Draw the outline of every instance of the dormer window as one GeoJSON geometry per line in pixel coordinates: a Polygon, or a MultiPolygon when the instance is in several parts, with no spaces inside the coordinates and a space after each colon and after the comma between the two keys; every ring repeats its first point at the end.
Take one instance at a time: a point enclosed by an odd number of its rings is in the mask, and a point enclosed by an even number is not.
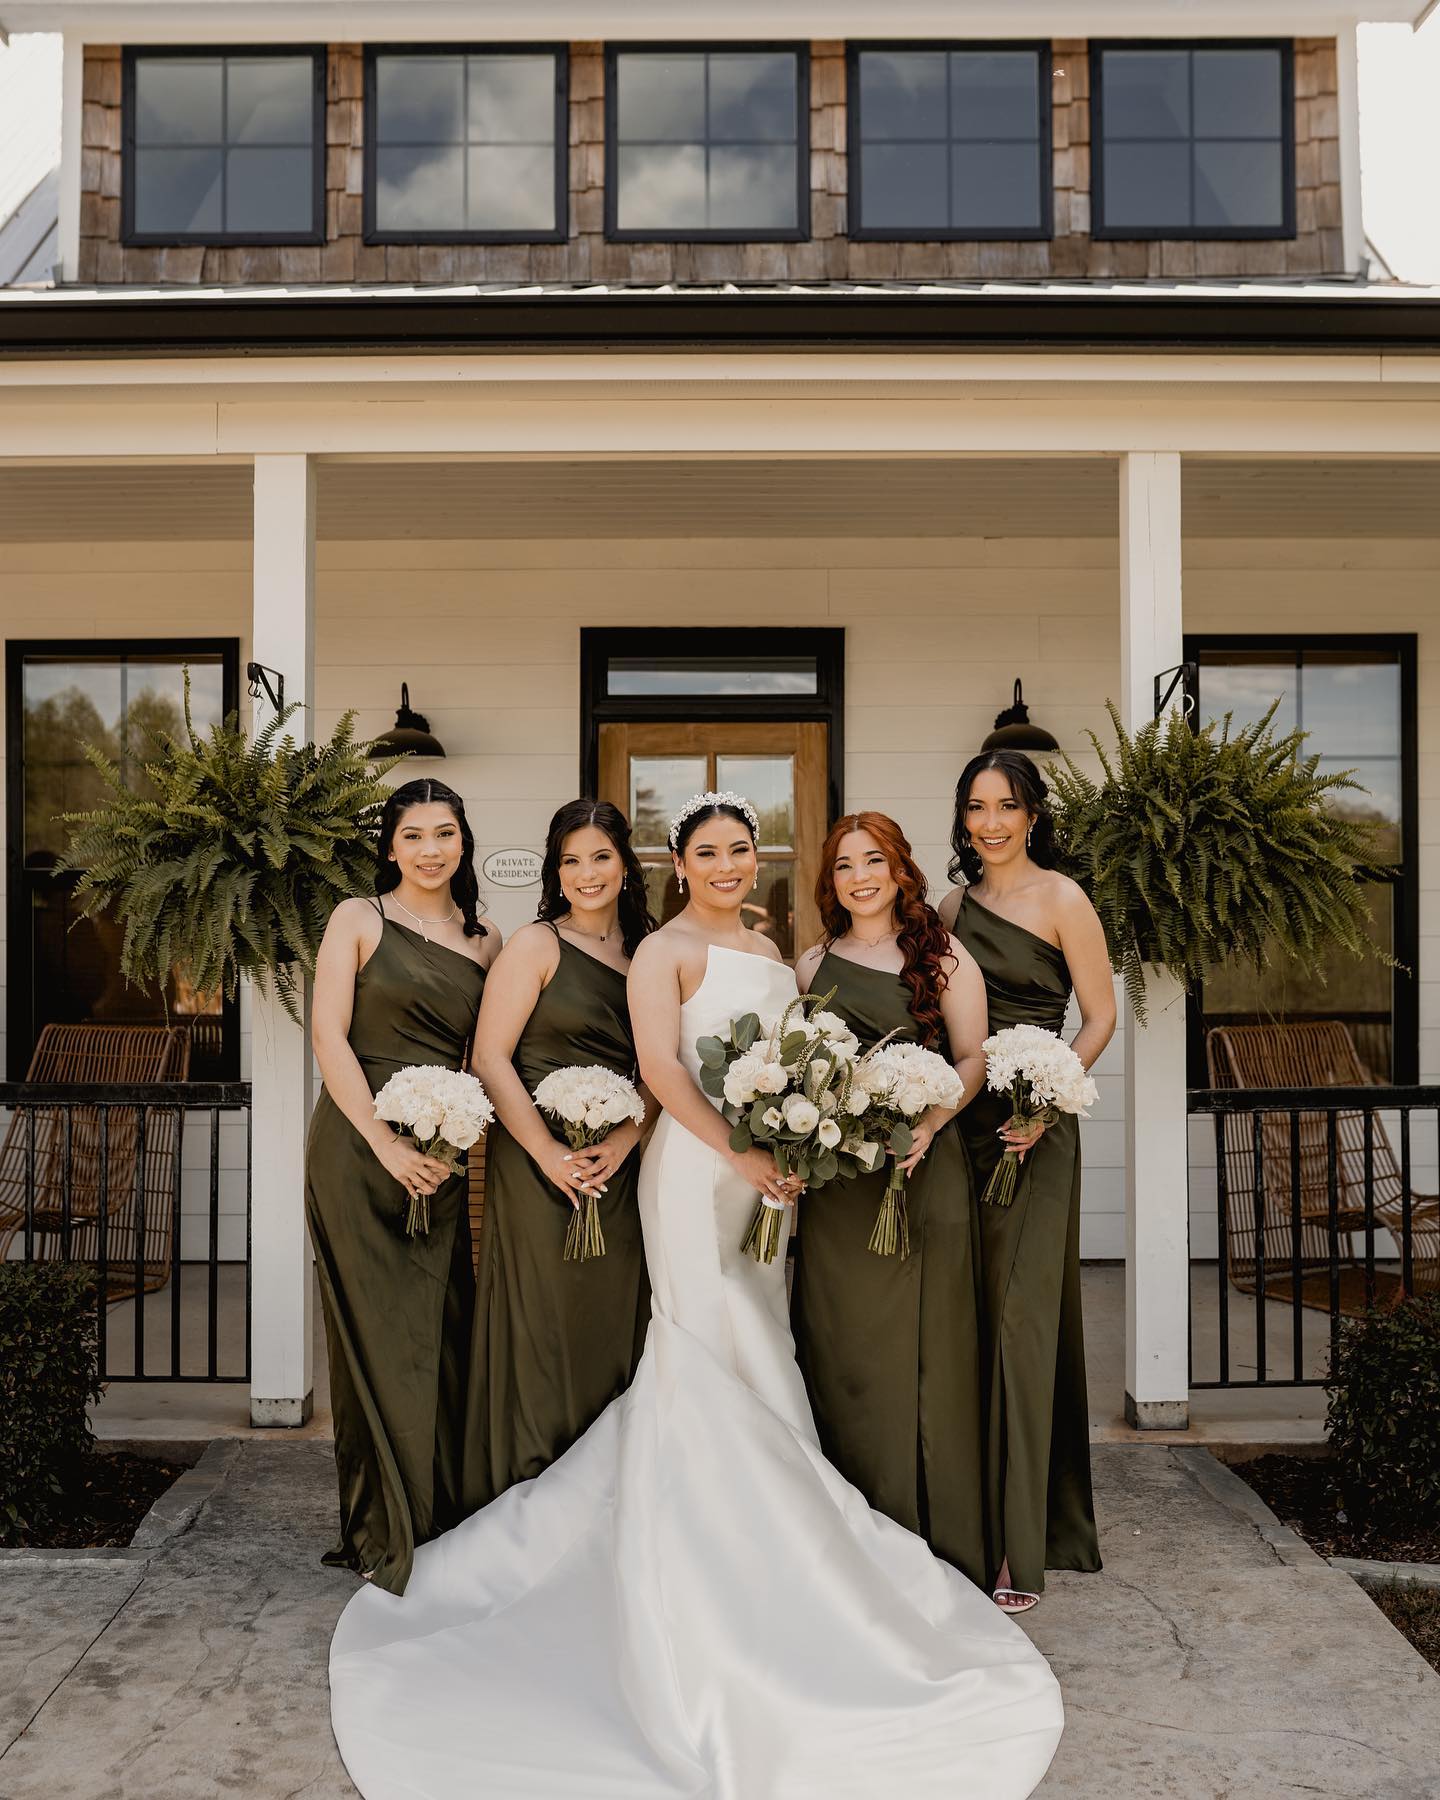
{"type": "Polygon", "coordinates": [[[122,234],[127,244],[317,244],[323,237],[324,51],[317,49],[224,51],[167,48],[126,51],[123,88],[124,140],[122,234]]]}
{"type": "Polygon", "coordinates": [[[552,47],[426,47],[371,49],[366,58],[366,120],[365,234],[370,243],[563,242],[568,229],[566,90],[566,53],[552,47]]]}
{"type": "Polygon", "coordinates": [[[1092,44],[1094,237],[1099,238],[1244,239],[1295,236],[1293,62],[1290,44],[1247,41],[1199,44],[1092,44]]]}

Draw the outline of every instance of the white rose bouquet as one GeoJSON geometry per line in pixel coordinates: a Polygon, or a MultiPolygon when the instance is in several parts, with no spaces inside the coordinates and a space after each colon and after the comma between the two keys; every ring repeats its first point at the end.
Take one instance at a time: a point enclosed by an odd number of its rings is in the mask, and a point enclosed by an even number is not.
{"type": "MultiPolygon", "coordinates": [[[[401,1068],[387,1080],[375,1097],[375,1116],[396,1126],[401,1136],[408,1136],[425,1155],[436,1158],[454,1174],[464,1153],[477,1142],[494,1118],[493,1107],[480,1081],[470,1073],[437,1066],[414,1065],[401,1068]]],[[[411,1195],[405,1224],[408,1234],[429,1233],[429,1195],[411,1195]]]]}
{"type": "MultiPolygon", "coordinates": [[[[616,1126],[627,1120],[641,1126],[645,1116],[644,1104],[633,1081],[601,1065],[567,1066],[541,1079],[533,1094],[540,1112],[559,1121],[571,1149],[584,1149],[602,1142],[616,1126]]],[[[584,1188],[571,1215],[564,1247],[564,1260],[583,1261],[606,1254],[599,1218],[598,1197],[592,1188],[584,1188]]]]}
{"type": "MultiPolygon", "coordinates": [[[[727,1037],[701,1037],[696,1046],[701,1062],[700,1084],[732,1124],[731,1148],[743,1152],[758,1143],[770,1149],[782,1174],[818,1183],[833,1179],[840,1171],[838,1152],[842,1143],[841,1100],[860,1045],[841,1019],[823,1010],[831,994],[796,998],[776,1021],[763,1021],[753,1012],[733,1021],[727,1037]]],[[[758,1261],[772,1262],[778,1250],[783,1205],[761,1195],[742,1247],[758,1261]]]]}
{"type": "MultiPolygon", "coordinates": [[[[1011,1098],[1011,1129],[1022,1129],[1037,1120],[1048,1126],[1064,1114],[1085,1116],[1098,1097],[1098,1089],[1074,1050],[1053,1032],[1040,1027],[1021,1024],[1004,1029],[988,1038],[982,1046],[987,1059],[987,1086],[1011,1098]]],[[[981,1198],[987,1204],[1009,1207],[1015,1196],[1020,1166],[1019,1152],[1009,1148],[996,1167],[981,1198]]]]}
{"type": "Polygon", "coordinates": [[[863,1114],[865,1142],[858,1160],[873,1173],[887,1150],[893,1152],[889,1176],[868,1248],[876,1254],[907,1256],[910,1250],[905,1197],[906,1172],[900,1165],[913,1147],[913,1124],[933,1106],[956,1108],[965,1090],[955,1069],[944,1057],[917,1044],[886,1039],[861,1058],[855,1070],[853,1092],[848,1101],[849,1110],[863,1114]]]}

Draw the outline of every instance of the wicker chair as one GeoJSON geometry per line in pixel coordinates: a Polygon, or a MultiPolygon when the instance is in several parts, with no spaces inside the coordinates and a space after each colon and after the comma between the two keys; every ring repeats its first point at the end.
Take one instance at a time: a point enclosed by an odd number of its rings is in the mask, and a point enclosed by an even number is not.
{"type": "MultiPolygon", "coordinates": [[[[1216,1026],[1207,1033],[1207,1062],[1213,1087],[1272,1088],[1359,1086],[1371,1084],[1347,1027],[1338,1021],[1317,1020],[1300,1023],[1216,1026]]],[[[1304,1302],[1328,1311],[1330,1255],[1327,1128],[1324,1114],[1299,1113],[1300,1219],[1299,1265],[1304,1302]]],[[[1292,1139],[1289,1113],[1261,1113],[1265,1289],[1287,1299],[1293,1293],[1292,1139]]],[[[1252,1115],[1227,1115],[1224,1122],[1228,1273],[1237,1286],[1253,1292],[1256,1280],[1257,1246],[1252,1115]]],[[[1348,1313],[1365,1310],[1364,1283],[1349,1238],[1365,1228],[1364,1116],[1354,1111],[1337,1115],[1338,1255],[1347,1266],[1341,1270],[1341,1308],[1348,1313]]],[[[1380,1117],[1372,1125],[1374,1222],[1400,1240],[1403,1211],[1402,1175],[1380,1117]]],[[[1416,1290],[1440,1287],[1440,1199],[1412,1195],[1412,1247],[1416,1290]]],[[[1376,1281],[1377,1296],[1398,1297],[1399,1281],[1381,1272],[1376,1281]]]]}
{"type": "MultiPolygon", "coordinates": [[[[99,1107],[76,1105],[71,1112],[68,1257],[64,1240],[65,1108],[37,1108],[33,1116],[35,1259],[99,1262],[101,1249],[100,1204],[105,1196],[106,1298],[117,1301],[135,1293],[138,1260],[147,1292],[164,1285],[170,1273],[175,1166],[180,1147],[175,1112],[159,1106],[108,1108],[108,1180],[101,1181],[103,1129],[99,1107]],[[141,1167],[139,1120],[145,1115],[144,1155],[141,1167]]],[[[81,1024],[50,1024],[43,1029],[26,1076],[31,1083],[117,1084],[185,1081],[189,1069],[191,1037],[187,1026],[81,1024]]],[[[26,1161],[31,1133],[25,1112],[14,1112],[0,1147],[0,1260],[7,1256],[26,1219],[26,1161]]]]}

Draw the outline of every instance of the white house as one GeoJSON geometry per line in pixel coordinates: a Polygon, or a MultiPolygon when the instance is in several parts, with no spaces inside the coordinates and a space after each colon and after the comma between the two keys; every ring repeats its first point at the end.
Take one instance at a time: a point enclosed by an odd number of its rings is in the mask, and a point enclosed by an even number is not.
{"type": "MultiPolygon", "coordinates": [[[[599,787],[646,822],[708,779],[764,792],[784,821],[765,898],[787,951],[804,940],[814,854],[827,814],[874,805],[899,817],[943,890],[954,778],[1020,680],[1034,720],[1080,757],[1112,698],[1130,726],[1154,716],[1157,675],[1191,662],[1203,711],[1253,711],[1280,693],[1328,760],[1359,769],[1400,871],[1375,908],[1404,970],[1339,971],[1330,989],[1262,996],[1236,979],[1206,991],[1209,1018],[1338,1017],[1381,1084],[1440,1081],[1440,809],[1440,296],[1372,271],[1360,206],[1356,33],[1362,19],[1415,24],[1422,0],[1124,0],[729,6],[459,4],[457,0],[0,0],[5,31],[64,33],[55,279],[0,290],[0,628],[6,640],[8,1070],[20,1079],[45,1019],[121,1008],[104,955],[45,924],[47,795],[70,793],[76,690],[105,722],[190,662],[217,710],[251,661],[279,674],[321,731],[350,706],[378,733],[407,685],[478,825],[486,901],[506,929],[529,917],[528,858],[559,801],[599,787]]],[[[1218,1254],[1212,1135],[1197,1121],[1187,1164],[1186,1004],[1162,993],[1146,1031],[1125,1030],[1099,1067],[1104,1105],[1087,1127],[1083,1255],[1126,1261],[1127,1411],[1142,1426],[1185,1423],[1190,1260],[1218,1254]]],[[[310,1073],[301,1030],[259,1001],[212,1024],[209,1070],[252,1081],[253,1418],[298,1423],[312,1388],[300,1159],[310,1073]]],[[[244,1175],[226,1188],[223,1258],[245,1256],[244,1175]]]]}

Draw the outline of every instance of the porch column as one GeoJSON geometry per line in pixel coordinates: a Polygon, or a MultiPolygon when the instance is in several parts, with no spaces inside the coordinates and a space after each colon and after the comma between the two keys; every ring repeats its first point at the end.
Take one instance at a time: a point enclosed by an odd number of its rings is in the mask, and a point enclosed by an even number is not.
{"type": "MultiPolygon", "coordinates": [[[[1177,1429],[1188,1425],[1188,1185],[1185,1003],[1181,986],[1169,976],[1151,969],[1147,983],[1149,1022],[1144,1028],[1127,1019],[1125,1071],[1126,1115],[1126,1419],[1140,1429],[1177,1429]]],[[[1122,637],[1121,712],[1126,729],[1132,732],[1154,717],[1154,676],[1182,660],[1180,456],[1175,452],[1123,454],[1120,469],[1120,570],[1122,637]]]]}
{"type": "MultiPolygon", "coordinates": [[[[308,1420],[313,1406],[311,1257],[303,1212],[303,1154],[311,1100],[308,986],[301,1025],[290,1018],[280,1003],[253,986],[250,993],[252,1113],[252,1302],[251,1425],[296,1427],[308,1420]]],[[[314,686],[315,471],[305,454],[257,455],[254,466],[252,658],[284,677],[284,701],[305,703],[292,728],[297,736],[312,731],[314,686]]],[[[253,728],[257,731],[274,716],[270,700],[263,695],[253,703],[253,728]]]]}

